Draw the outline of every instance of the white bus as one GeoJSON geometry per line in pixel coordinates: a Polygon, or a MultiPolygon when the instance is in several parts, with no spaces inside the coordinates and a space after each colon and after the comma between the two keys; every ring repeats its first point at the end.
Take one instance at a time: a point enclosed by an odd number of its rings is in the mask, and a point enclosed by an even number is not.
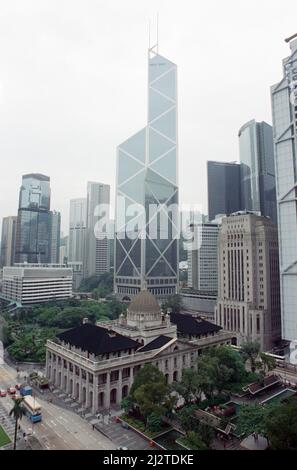
{"type": "Polygon", "coordinates": [[[22,405],[25,413],[33,423],[39,422],[42,420],[41,407],[39,403],[37,402],[35,398],[30,395],[27,395],[23,397],[22,405]]]}

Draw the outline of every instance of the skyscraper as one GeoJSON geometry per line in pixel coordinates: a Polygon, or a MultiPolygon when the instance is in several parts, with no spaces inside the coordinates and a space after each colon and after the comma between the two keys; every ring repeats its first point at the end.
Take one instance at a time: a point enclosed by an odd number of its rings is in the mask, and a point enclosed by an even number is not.
{"type": "Polygon", "coordinates": [[[297,39],[290,41],[291,55],[283,60],[283,79],[271,88],[275,153],[276,185],[278,212],[279,249],[280,259],[282,327],[282,334],[283,338],[292,342],[297,340],[297,219],[297,165],[296,161],[297,149],[297,96],[296,92],[297,78],[297,39]]]}
{"type": "Polygon", "coordinates": [[[29,263],[50,263],[51,239],[51,224],[50,201],[50,178],[40,174],[27,174],[22,177],[22,185],[20,189],[16,239],[16,246],[15,261],[18,263],[28,262],[29,263]]]}
{"type": "Polygon", "coordinates": [[[177,226],[178,212],[177,135],[177,66],[152,48],[149,52],[148,61],[148,123],[145,127],[120,145],[117,150],[116,252],[115,257],[115,291],[120,296],[134,296],[145,286],[155,295],[160,297],[177,293],[178,281],[178,241],[179,231],[177,226]]]}
{"type": "Polygon", "coordinates": [[[241,182],[241,210],[258,212],[263,216],[269,216],[273,222],[277,223],[274,157],[273,138],[273,134],[272,127],[265,122],[258,122],[251,120],[241,127],[239,131],[240,164],[241,182]]]}
{"type": "Polygon", "coordinates": [[[59,263],[60,253],[60,240],[61,220],[61,216],[60,212],[54,211],[50,212],[51,222],[50,244],[50,263],[56,264],[59,263]]]}
{"type": "Polygon", "coordinates": [[[90,277],[94,275],[99,275],[109,271],[110,264],[109,245],[108,233],[109,227],[109,216],[110,194],[110,186],[108,185],[96,182],[88,182],[87,189],[87,223],[86,246],[85,277],[90,277]],[[106,223],[101,227],[98,226],[102,217],[106,217],[106,223]]]}
{"type": "Polygon", "coordinates": [[[12,266],[14,262],[15,252],[16,229],[17,217],[13,216],[3,218],[2,225],[1,249],[0,265],[1,267],[8,266],[12,266]]]}
{"type": "Polygon", "coordinates": [[[218,289],[218,247],[217,249],[219,228],[218,224],[212,223],[205,223],[201,224],[193,224],[191,228],[195,234],[194,239],[194,245],[192,250],[188,250],[188,286],[193,289],[198,291],[216,294],[218,289]]]}
{"type": "Polygon", "coordinates": [[[237,163],[233,163],[212,161],[208,161],[207,164],[208,192],[208,212],[209,222],[215,219],[216,215],[223,214],[229,215],[240,210],[241,209],[240,200],[240,165],[237,163]]]}
{"type": "Polygon", "coordinates": [[[73,262],[84,262],[85,258],[87,219],[87,198],[78,198],[70,200],[70,208],[69,231],[69,242],[68,257],[68,261],[73,262]]]}
{"type": "Polygon", "coordinates": [[[218,301],[215,310],[215,323],[221,326],[226,330],[233,332],[238,344],[248,341],[255,341],[259,342],[263,351],[269,351],[280,339],[281,325],[280,306],[279,271],[277,229],[275,224],[268,218],[245,212],[223,218],[218,241],[219,274],[218,291],[218,301]]]}

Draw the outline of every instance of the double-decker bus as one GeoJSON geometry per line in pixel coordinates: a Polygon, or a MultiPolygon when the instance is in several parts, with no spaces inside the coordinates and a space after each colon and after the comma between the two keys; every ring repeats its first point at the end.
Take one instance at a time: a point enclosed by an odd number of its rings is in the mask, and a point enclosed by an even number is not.
{"type": "Polygon", "coordinates": [[[40,422],[42,419],[41,407],[39,403],[37,402],[35,398],[30,395],[24,396],[24,397],[22,401],[22,404],[24,411],[27,416],[33,423],[40,422]]]}

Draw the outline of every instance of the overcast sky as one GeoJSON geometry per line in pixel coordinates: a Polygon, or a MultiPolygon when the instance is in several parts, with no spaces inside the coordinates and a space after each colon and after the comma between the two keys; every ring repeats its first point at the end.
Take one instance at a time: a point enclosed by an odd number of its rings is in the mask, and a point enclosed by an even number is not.
{"type": "Polygon", "coordinates": [[[289,48],[283,39],[297,32],[297,0],[217,0],[211,1],[183,0],[0,0],[0,180],[1,184],[0,217],[16,214],[21,175],[30,172],[41,172],[51,177],[52,208],[62,212],[62,228],[65,233],[68,228],[69,199],[77,197],[85,197],[87,180],[109,183],[114,196],[116,153],[115,147],[146,124],[148,19],[154,20],[159,12],[159,52],[178,65],[179,125],[179,174],[181,202],[202,204],[207,212],[206,161],[211,159],[231,161],[238,160],[238,129],[247,121],[253,118],[271,123],[270,86],[282,78],[281,60],[289,54],[289,48]]]}

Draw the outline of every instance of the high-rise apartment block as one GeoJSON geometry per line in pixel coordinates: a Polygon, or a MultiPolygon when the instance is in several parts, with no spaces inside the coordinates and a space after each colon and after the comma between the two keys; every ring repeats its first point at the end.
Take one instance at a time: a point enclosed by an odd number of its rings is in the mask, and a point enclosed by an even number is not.
{"type": "Polygon", "coordinates": [[[281,293],[282,329],[282,338],[293,342],[297,340],[297,162],[296,158],[297,152],[297,39],[290,41],[291,55],[283,60],[283,77],[280,82],[273,86],[271,90],[272,96],[273,126],[274,132],[275,154],[276,184],[278,215],[281,293]]]}
{"type": "Polygon", "coordinates": [[[219,268],[218,299],[215,311],[215,322],[226,330],[234,333],[234,337],[239,345],[247,341],[256,341],[260,343],[262,351],[270,351],[280,339],[281,320],[280,311],[279,265],[277,227],[269,218],[258,216],[254,214],[242,212],[223,219],[218,241],[219,268]]]}
{"type": "Polygon", "coordinates": [[[14,262],[15,252],[16,231],[17,217],[13,216],[8,217],[4,217],[2,223],[1,249],[0,265],[1,267],[8,266],[12,266],[14,262]]]}
{"type": "Polygon", "coordinates": [[[241,209],[240,202],[240,165],[237,163],[232,163],[212,161],[208,161],[207,164],[208,192],[208,215],[209,221],[215,220],[216,216],[222,214],[229,215],[240,210],[241,209]]]}
{"type": "Polygon", "coordinates": [[[203,224],[191,224],[191,230],[193,234],[192,247],[190,242],[188,252],[188,287],[197,291],[216,294],[218,289],[218,247],[217,249],[219,226],[214,223],[205,223],[203,224]]]}
{"type": "Polygon", "coordinates": [[[240,166],[241,192],[241,210],[258,212],[260,215],[270,217],[273,222],[277,224],[276,196],[273,135],[272,127],[265,122],[258,122],[251,120],[239,129],[240,166]]]}
{"type": "Polygon", "coordinates": [[[178,221],[177,140],[177,66],[153,49],[149,49],[148,66],[149,83],[148,88],[148,122],[146,126],[119,146],[117,154],[116,249],[115,260],[115,290],[118,296],[135,296],[145,285],[151,293],[160,298],[176,293],[178,288],[178,238],[179,234],[178,221]],[[134,213],[134,226],[132,218],[134,213]]]}

